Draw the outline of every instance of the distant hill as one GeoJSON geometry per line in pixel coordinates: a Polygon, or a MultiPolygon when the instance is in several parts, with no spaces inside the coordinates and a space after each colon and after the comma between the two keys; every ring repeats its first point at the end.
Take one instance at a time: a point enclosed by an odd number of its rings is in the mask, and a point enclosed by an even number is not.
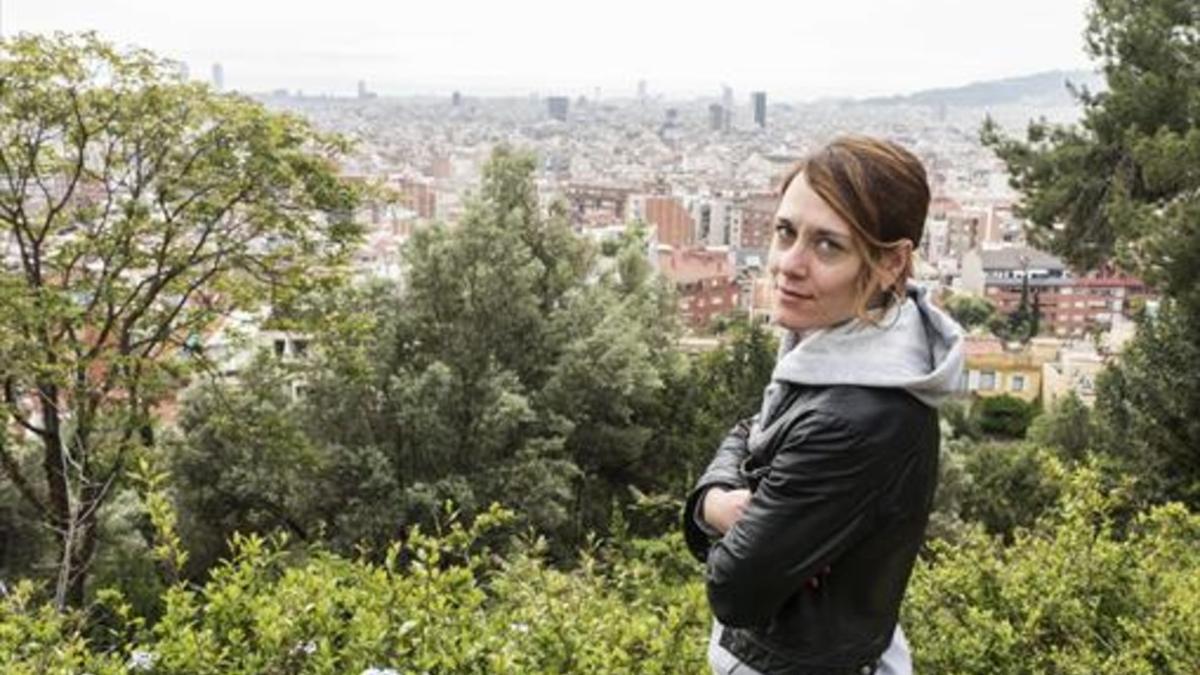
{"type": "Polygon", "coordinates": [[[1075,103],[1065,85],[1068,81],[1077,86],[1086,86],[1091,92],[1105,89],[1103,76],[1088,70],[1062,71],[1058,70],[998,80],[971,83],[960,87],[930,89],[906,95],[865,99],[856,102],[863,105],[939,105],[969,107],[979,107],[1018,104],[1042,106],[1071,106],[1075,103]]]}

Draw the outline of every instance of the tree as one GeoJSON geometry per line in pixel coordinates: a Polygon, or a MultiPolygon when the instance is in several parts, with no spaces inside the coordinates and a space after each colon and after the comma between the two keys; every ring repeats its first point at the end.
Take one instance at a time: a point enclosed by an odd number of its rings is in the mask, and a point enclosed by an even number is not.
{"type": "Polygon", "coordinates": [[[1065,127],[1039,122],[1031,123],[1025,142],[1004,137],[989,119],[981,135],[1005,162],[1023,196],[1022,213],[1033,221],[1035,240],[1082,269],[1093,269],[1106,262],[1116,262],[1194,308],[1200,299],[1200,230],[1195,225],[1200,204],[1200,173],[1193,169],[1200,154],[1200,121],[1195,103],[1200,87],[1200,40],[1196,39],[1200,21],[1192,0],[1093,0],[1085,40],[1088,54],[1101,62],[1108,90],[1096,94],[1085,90],[1077,92],[1085,111],[1080,125],[1065,127]]]}
{"type": "Polygon", "coordinates": [[[966,329],[969,330],[977,326],[986,325],[996,312],[995,307],[984,298],[972,295],[963,294],[950,297],[945,303],[946,309],[951,316],[966,329]]]}
{"type": "Polygon", "coordinates": [[[980,430],[985,433],[1010,438],[1023,438],[1037,411],[1035,406],[1020,399],[1006,394],[979,399],[973,412],[980,430]]]}
{"type": "Polygon", "coordinates": [[[1136,336],[1125,348],[1116,364],[1104,371],[1098,379],[1096,409],[1098,448],[1138,475],[1147,496],[1157,501],[1170,499],[1181,500],[1194,508],[1200,506],[1200,389],[1196,382],[1200,367],[1200,344],[1195,333],[1200,326],[1177,306],[1168,305],[1156,316],[1143,316],[1136,336]]]}
{"type": "Polygon", "coordinates": [[[299,291],[337,280],[339,265],[358,232],[348,217],[357,193],[336,176],[334,158],[347,147],[342,141],[315,132],[298,119],[268,112],[256,103],[183,81],[174,65],[142,50],[121,51],[90,35],[21,36],[0,44],[0,223],[9,253],[0,269],[0,367],[8,431],[15,426],[32,439],[41,457],[41,476],[27,470],[9,444],[0,446],[3,471],[54,534],[60,549],[55,595],[59,607],[83,601],[88,566],[95,555],[97,516],[116,486],[131,455],[154,445],[153,409],[174,390],[187,370],[179,356],[187,336],[207,331],[222,314],[268,302],[284,305],[299,291]]]}
{"type": "Polygon", "coordinates": [[[1055,448],[1068,460],[1082,461],[1094,444],[1097,434],[1091,412],[1075,392],[1071,391],[1054,404],[1051,409],[1034,420],[1028,430],[1028,436],[1034,443],[1055,448]]]}
{"type": "Polygon", "coordinates": [[[276,364],[273,355],[262,354],[253,367],[255,378],[242,384],[208,383],[189,392],[180,417],[181,437],[166,442],[182,522],[180,526],[190,554],[188,576],[198,579],[229,552],[228,543],[233,534],[267,534],[284,529],[293,540],[306,543],[320,542],[348,555],[358,550],[382,552],[399,533],[404,523],[403,500],[386,453],[372,444],[344,445],[327,442],[306,431],[306,404],[292,400],[288,373],[276,364]]]}
{"type": "Polygon", "coordinates": [[[1038,447],[1025,443],[1006,443],[984,442],[965,447],[961,452],[968,487],[960,493],[961,516],[964,521],[980,523],[990,534],[1002,536],[1010,543],[1015,528],[1031,526],[1057,499],[1060,487],[1054,480],[1054,472],[1047,468],[1048,455],[1038,447]]]}
{"type": "Polygon", "coordinates": [[[488,502],[498,501],[516,509],[522,522],[550,535],[558,553],[608,523],[613,496],[630,499],[626,485],[655,486],[659,475],[647,464],[664,377],[674,362],[675,310],[665,284],[653,274],[645,255],[646,242],[636,227],[618,241],[612,257],[599,265],[591,245],[573,232],[565,211],[553,203],[544,209],[537,200],[534,176],[537,163],[530,154],[501,145],[494,152],[461,221],[453,225],[433,224],[416,232],[406,245],[403,289],[379,287],[346,291],[313,303],[318,315],[341,314],[326,334],[314,336],[314,364],[306,376],[310,386],[302,423],[313,442],[349,447],[369,445],[379,449],[400,492],[405,527],[432,519],[444,498],[452,498],[466,517],[488,502]]]}
{"type": "Polygon", "coordinates": [[[1024,141],[1002,137],[994,124],[985,124],[982,137],[1006,163],[1023,198],[1022,212],[1035,223],[1034,240],[1061,255],[1081,270],[1110,263],[1139,276],[1165,295],[1159,318],[1145,322],[1114,373],[1101,379],[1100,404],[1104,439],[1128,438],[1131,442],[1107,444],[1111,451],[1129,465],[1174,471],[1159,496],[1183,498],[1196,505],[1195,485],[1200,484],[1200,428],[1195,424],[1200,381],[1193,376],[1200,347],[1200,217],[1200,147],[1200,13],[1194,0],[1093,0],[1085,40],[1088,53],[1099,62],[1107,82],[1106,92],[1077,92],[1085,111],[1080,125],[1066,127],[1033,122],[1024,141]]]}

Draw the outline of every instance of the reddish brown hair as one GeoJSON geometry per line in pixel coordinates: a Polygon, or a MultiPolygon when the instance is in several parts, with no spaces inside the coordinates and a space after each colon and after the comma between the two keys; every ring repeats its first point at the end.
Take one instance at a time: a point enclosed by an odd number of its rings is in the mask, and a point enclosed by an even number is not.
{"type": "MultiPolygon", "coordinates": [[[[911,152],[891,141],[863,136],[843,136],[834,140],[796,165],[783,179],[778,192],[781,198],[795,177],[802,175],[810,187],[851,227],[855,247],[866,263],[858,279],[857,314],[864,319],[875,296],[883,271],[881,262],[885,252],[896,248],[906,240],[916,248],[921,239],[930,200],[930,191],[924,166],[911,152]]],[[[910,254],[903,270],[886,290],[885,304],[903,296],[906,281],[912,276],[912,258],[910,254]]]]}

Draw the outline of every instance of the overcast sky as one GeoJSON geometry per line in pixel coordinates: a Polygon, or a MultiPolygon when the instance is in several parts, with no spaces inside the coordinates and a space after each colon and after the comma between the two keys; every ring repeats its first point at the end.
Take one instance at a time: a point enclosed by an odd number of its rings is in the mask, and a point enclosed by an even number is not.
{"type": "Polygon", "coordinates": [[[213,62],[222,62],[227,87],[250,91],[285,88],[313,93],[353,94],[360,78],[380,94],[443,94],[458,88],[466,94],[547,94],[633,96],[639,80],[645,79],[651,92],[679,96],[716,93],[724,82],[733,88],[740,102],[753,89],[767,90],[772,100],[804,100],[827,96],[887,95],[1057,69],[1091,68],[1082,48],[1087,0],[819,0],[757,1],[595,0],[586,3],[561,0],[393,0],[389,2],[280,0],[0,0],[0,26],[5,34],[93,29],[114,42],[142,46],[188,63],[193,77],[209,78],[213,62]]]}

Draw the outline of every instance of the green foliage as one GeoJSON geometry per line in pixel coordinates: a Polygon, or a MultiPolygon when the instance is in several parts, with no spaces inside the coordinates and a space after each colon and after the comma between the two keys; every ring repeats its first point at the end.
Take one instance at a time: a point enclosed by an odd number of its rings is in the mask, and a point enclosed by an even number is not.
{"type": "Polygon", "coordinates": [[[1085,38],[1088,52],[1102,67],[1108,86],[1104,93],[1078,92],[1085,111],[1079,126],[1061,127],[1038,122],[1031,124],[1024,142],[1002,137],[994,124],[985,124],[982,138],[1004,160],[1022,197],[1023,211],[1037,227],[1034,242],[1062,255],[1078,269],[1092,269],[1110,262],[1142,278],[1166,296],[1161,319],[1144,322],[1121,364],[1101,380],[1098,413],[1110,454],[1145,475],[1159,498],[1180,498],[1196,505],[1200,490],[1197,418],[1200,384],[1194,376],[1200,352],[1200,184],[1200,173],[1195,168],[1200,157],[1200,94],[1200,17],[1192,0],[1093,0],[1085,38]]]}
{"type": "Polygon", "coordinates": [[[1054,404],[1051,409],[1035,418],[1029,428],[1027,435],[1034,444],[1055,448],[1063,458],[1077,461],[1082,461],[1097,441],[1100,433],[1093,420],[1091,411],[1075,393],[1071,391],[1054,404]]]}
{"type": "MultiPolygon", "coordinates": [[[[502,556],[480,544],[514,515],[492,507],[467,526],[443,509],[432,534],[416,527],[379,562],[342,558],[316,547],[299,553],[279,538],[236,537],[231,560],[218,566],[203,587],[174,586],[163,594],[163,617],[152,625],[141,620],[118,595],[104,592],[89,611],[106,616],[106,640],[86,640],[80,615],[54,612],[30,583],[22,583],[0,599],[0,669],[15,673],[144,671],[158,673],[362,672],[369,667],[403,672],[512,673],[702,672],[709,619],[699,570],[677,533],[658,539],[629,539],[620,521],[612,527],[617,539],[588,543],[569,572],[547,565],[545,540],[527,537],[502,556]]],[[[1044,472],[1064,490],[1035,522],[1015,528],[1011,547],[974,526],[964,526],[960,542],[936,541],[914,571],[901,619],[914,648],[915,667],[920,672],[987,673],[1190,673],[1200,661],[1200,518],[1177,503],[1158,507],[1119,528],[1114,517],[1128,509],[1128,486],[1108,483],[1092,468],[1068,471],[1053,459],[1045,459],[1044,472]]]]}
{"type": "Polygon", "coordinates": [[[1147,3],[1124,0],[1093,0],[1086,37],[1087,52],[1101,63],[1107,82],[1107,92],[1078,92],[1085,111],[1080,126],[1058,127],[1039,122],[1031,124],[1025,142],[1002,138],[993,124],[985,125],[983,138],[1008,165],[1015,186],[1024,194],[1023,209],[1036,225],[1035,238],[1082,269],[1091,269],[1101,262],[1118,258],[1134,270],[1175,293],[1194,294],[1197,244],[1195,218],[1189,215],[1196,207],[1195,189],[1200,175],[1189,169],[1200,145],[1200,132],[1194,111],[1200,76],[1194,65],[1200,60],[1200,44],[1194,38],[1199,20],[1191,0],[1153,0],[1147,3]]]}
{"type": "Polygon", "coordinates": [[[978,440],[982,438],[982,432],[979,428],[977,417],[972,414],[971,405],[965,401],[953,400],[942,405],[939,410],[942,421],[948,426],[949,438],[953,439],[964,438],[978,440]]]}
{"type": "Polygon", "coordinates": [[[979,524],[990,534],[1002,536],[1007,542],[1018,528],[1031,526],[1057,499],[1060,487],[1055,478],[1057,470],[1049,464],[1050,455],[1037,446],[1024,443],[982,443],[962,450],[963,469],[969,478],[969,484],[959,494],[961,520],[979,524]]]}
{"type": "Polygon", "coordinates": [[[126,672],[117,655],[92,652],[84,634],[84,616],[74,612],[62,613],[43,600],[33,582],[26,580],[0,594],[0,671],[14,675],[40,675],[44,673],[62,673],[91,672],[100,675],[118,675],[126,672]]]}
{"type": "Polygon", "coordinates": [[[267,534],[281,527],[303,542],[321,538],[336,549],[350,553],[357,544],[380,550],[400,532],[404,506],[393,469],[380,449],[368,445],[345,447],[310,438],[303,424],[304,409],[292,401],[287,383],[290,374],[271,357],[262,354],[252,367],[255,377],[241,386],[205,384],[186,399],[179,421],[182,436],[166,442],[176,498],[181,509],[180,529],[193,561],[186,576],[198,577],[227,552],[224,544],[234,532],[267,534]]]}
{"type": "Polygon", "coordinates": [[[963,519],[963,500],[972,489],[972,479],[966,468],[966,454],[962,446],[968,441],[962,440],[949,440],[944,432],[942,442],[939,450],[938,481],[926,534],[927,540],[939,540],[949,542],[959,542],[969,524],[963,519]]]}
{"type": "Polygon", "coordinates": [[[1138,332],[1116,361],[1097,381],[1096,419],[1099,429],[1097,436],[1099,449],[1139,478],[1148,498],[1156,501],[1180,500],[1194,508],[1200,505],[1200,380],[1200,342],[1197,338],[1200,323],[1174,302],[1165,302],[1157,316],[1144,316],[1139,324],[1138,332]]]}
{"type": "Polygon", "coordinates": [[[338,283],[348,251],[358,239],[358,228],[342,216],[357,202],[358,191],[337,178],[335,160],[346,148],[344,140],[318,133],[298,118],[271,113],[246,98],[218,95],[202,85],[183,82],[174,65],[142,50],[120,51],[90,34],[23,35],[0,42],[0,183],[0,234],[19,254],[0,270],[0,375],[7,403],[2,434],[18,429],[37,440],[46,471],[27,472],[0,442],[0,467],[59,545],[56,594],[59,605],[82,603],[89,565],[99,544],[101,511],[118,489],[131,456],[153,444],[152,408],[173,392],[200,359],[180,357],[187,336],[209,329],[222,314],[271,302],[285,306],[297,293],[338,283]]]}
{"type": "Polygon", "coordinates": [[[283,554],[280,541],[250,536],[235,539],[232,559],[215,569],[211,579],[198,591],[177,587],[165,594],[166,612],[154,627],[134,626],[134,634],[112,654],[91,653],[65,617],[35,607],[27,586],[0,604],[0,649],[0,665],[7,672],[34,672],[47,665],[115,672],[119,663],[147,663],[147,673],[363,672],[367,668],[391,668],[401,672],[507,673],[697,672],[702,669],[707,622],[703,589],[695,579],[696,568],[678,534],[661,541],[628,541],[591,547],[569,573],[546,565],[544,540],[528,540],[503,559],[478,546],[486,533],[512,519],[512,513],[492,508],[466,527],[453,518],[432,535],[414,529],[403,545],[393,546],[380,564],[350,560],[317,550],[297,560],[283,554]]]}
{"type": "Polygon", "coordinates": [[[974,405],[972,413],[980,430],[986,434],[1009,438],[1023,438],[1028,427],[1037,413],[1036,406],[1021,399],[1005,394],[980,398],[974,405]]]}
{"type": "Polygon", "coordinates": [[[996,308],[987,299],[969,294],[961,294],[950,297],[945,303],[945,308],[952,317],[967,330],[980,326],[986,326],[991,318],[996,314],[996,308]]]}
{"type": "Polygon", "coordinates": [[[1038,305],[1036,296],[1031,296],[1028,279],[1023,282],[1021,297],[1017,307],[1010,314],[993,313],[984,319],[984,323],[992,334],[1005,341],[1026,343],[1038,335],[1040,328],[1040,309],[1038,305]]]}
{"type": "Polygon", "coordinates": [[[1096,471],[1084,470],[1066,475],[1066,491],[1060,503],[1029,530],[1018,530],[1014,544],[1006,547],[977,530],[961,543],[934,543],[929,559],[919,562],[909,586],[901,620],[913,646],[916,672],[990,673],[1191,673],[1200,659],[1200,518],[1176,503],[1144,513],[1125,537],[1117,535],[1112,515],[1123,508],[1127,492],[1104,485],[1096,471]]]}

